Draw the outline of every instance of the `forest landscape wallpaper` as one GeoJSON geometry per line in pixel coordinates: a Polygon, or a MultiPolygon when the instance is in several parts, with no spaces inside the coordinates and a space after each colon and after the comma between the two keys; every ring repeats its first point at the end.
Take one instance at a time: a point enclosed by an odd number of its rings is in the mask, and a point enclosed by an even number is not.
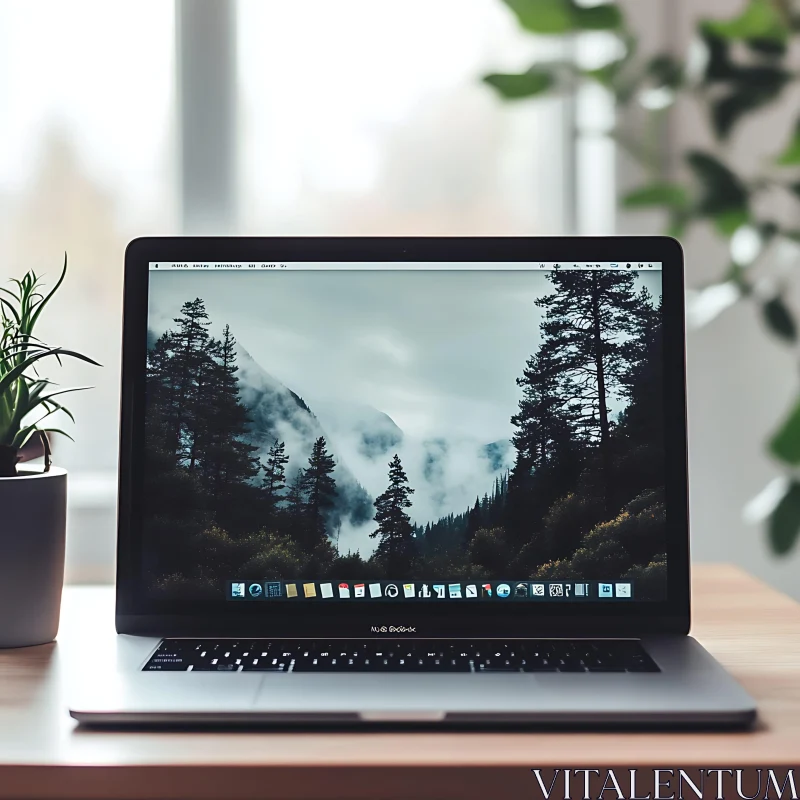
{"type": "Polygon", "coordinates": [[[631,580],[638,599],[663,599],[666,587],[660,271],[558,270],[292,270],[263,273],[176,271],[150,272],[145,447],[143,578],[151,596],[166,599],[222,598],[228,580],[405,580],[631,580]]]}

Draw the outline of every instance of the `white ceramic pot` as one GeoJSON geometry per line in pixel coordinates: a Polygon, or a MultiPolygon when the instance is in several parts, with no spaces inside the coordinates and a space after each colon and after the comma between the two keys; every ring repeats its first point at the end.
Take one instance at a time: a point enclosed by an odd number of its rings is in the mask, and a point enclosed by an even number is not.
{"type": "Polygon", "coordinates": [[[66,470],[53,467],[46,473],[40,468],[21,466],[17,477],[0,478],[0,648],[19,647],[47,643],[54,639],[58,630],[64,573],[66,525],[67,477],[66,470]]]}

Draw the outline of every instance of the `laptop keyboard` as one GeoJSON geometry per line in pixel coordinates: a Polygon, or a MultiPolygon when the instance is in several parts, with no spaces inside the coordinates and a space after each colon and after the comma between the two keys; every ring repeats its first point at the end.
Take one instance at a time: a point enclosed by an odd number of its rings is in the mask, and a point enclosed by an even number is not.
{"type": "Polygon", "coordinates": [[[462,642],[449,640],[333,640],[328,641],[290,640],[164,639],[144,667],[143,671],[197,671],[324,672],[328,673],[375,672],[660,672],[658,667],[637,640],[538,640],[508,641],[475,640],[462,642]]]}

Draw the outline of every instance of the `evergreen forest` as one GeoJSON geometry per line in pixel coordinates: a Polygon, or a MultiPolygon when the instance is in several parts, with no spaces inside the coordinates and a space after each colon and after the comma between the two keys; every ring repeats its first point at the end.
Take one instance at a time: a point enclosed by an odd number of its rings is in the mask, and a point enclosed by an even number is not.
{"type": "MultiPolygon", "coordinates": [[[[144,569],[147,586],[156,597],[189,599],[222,596],[226,580],[312,579],[353,580],[541,579],[632,580],[638,598],[660,599],[666,590],[661,304],[629,272],[556,270],[547,274],[548,293],[536,301],[543,315],[538,342],[516,377],[519,405],[509,409],[513,466],[488,479],[485,491],[471,505],[435,519],[414,519],[414,492],[399,454],[387,458],[385,490],[372,499],[359,485],[359,516],[371,525],[372,554],[339,551],[338,537],[345,495],[332,443],[319,434],[303,460],[291,458],[286,442],[276,437],[267,442],[240,388],[237,339],[227,323],[215,339],[205,303],[200,297],[183,303],[169,330],[150,339],[147,357],[144,520],[144,569]]],[[[297,404],[314,416],[303,400],[292,393],[297,404]]]]}

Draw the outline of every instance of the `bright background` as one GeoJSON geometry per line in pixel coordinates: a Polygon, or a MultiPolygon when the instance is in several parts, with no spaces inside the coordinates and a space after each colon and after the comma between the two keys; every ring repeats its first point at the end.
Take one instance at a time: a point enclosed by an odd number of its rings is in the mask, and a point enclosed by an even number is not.
{"type": "MultiPolygon", "coordinates": [[[[72,397],[77,444],[59,440],[55,457],[71,472],[67,579],[76,582],[113,581],[122,267],[125,244],[134,236],[182,233],[311,234],[464,234],[661,233],[658,216],[616,214],[617,191],[636,184],[638,176],[607,135],[614,109],[601,87],[587,87],[576,97],[504,106],[479,79],[484,72],[525,69],[535,57],[558,56],[560,43],[523,34],[501,0],[407,0],[401,5],[367,0],[174,0],[0,0],[0,281],[33,268],[54,277],[66,249],[71,265],[69,276],[40,332],[45,340],[83,351],[104,363],[102,371],[68,363],[56,378],[66,385],[91,383],[95,390],[72,397]]],[[[761,531],[744,523],[741,507],[777,473],[762,453],[763,438],[790,401],[796,378],[791,356],[767,337],[751,305],[740,304],[689,336],[690,444],[694,559],[735,561],[798,597],[795,557],[778,562],[769,554],[761,531]]],[[[697,16],[736,14],[739,0],[627,0],[627,14],[648,48],[686,52],[697,16]]],[[[689,285],[698,286],[715,277],[726,256],[709,232],[698,231],[685,242],[689,285]]],[[[774,132],[776,149],[794,120],[796,106],[787,103],[736,136],[731,157],[747,163],[754,139],[774,132]]],[[[666,133],[668,155],[703,141],[705,125],[694,107],[679,103],[666,133]]],[[[602,58],[603,36],[583,42],[583,59],[602,58]]]]}

